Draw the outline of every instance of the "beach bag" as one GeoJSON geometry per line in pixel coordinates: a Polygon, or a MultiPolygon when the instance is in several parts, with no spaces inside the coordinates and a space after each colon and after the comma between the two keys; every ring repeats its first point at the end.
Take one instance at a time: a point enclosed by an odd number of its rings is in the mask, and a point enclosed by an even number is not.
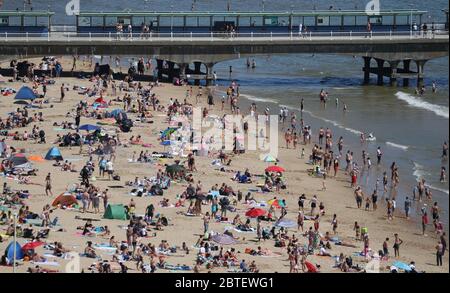
{"type": "Polygon", "coordinates": [[[118,181],[120,181],[120,176],[118,175],[114,175],[113,178],[113,180],[118,181]]]}

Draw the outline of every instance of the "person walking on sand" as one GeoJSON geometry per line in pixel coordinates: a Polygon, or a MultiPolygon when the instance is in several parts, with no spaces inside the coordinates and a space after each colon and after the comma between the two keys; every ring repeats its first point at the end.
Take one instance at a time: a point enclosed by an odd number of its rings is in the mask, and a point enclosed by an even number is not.
{"type": "Polygon", "coordinates": [[[438,241],[438,243],[436,247],[436,258],[437,266],[442,266],[442,261],[444,253],[444,247],[441,241],[438,241]]]}
{"type": "Polygon", "coordinates": [[[399,236],[396,232],[394,235],[394,246],[393,244],[394,252],[394,256],[398,258],[400,255],[399,248],[400,250],[400,245],[403,244],[403,240],[399,238],[399,236]]]}
{"type": "Polygon", "coordinates": [[[52,190],[51,177],[51,173],[48,173],[48,174],[45,179],[45,192],[47,196],[49,196],[49,192],[52,197],[53,195],[52,190]]]}

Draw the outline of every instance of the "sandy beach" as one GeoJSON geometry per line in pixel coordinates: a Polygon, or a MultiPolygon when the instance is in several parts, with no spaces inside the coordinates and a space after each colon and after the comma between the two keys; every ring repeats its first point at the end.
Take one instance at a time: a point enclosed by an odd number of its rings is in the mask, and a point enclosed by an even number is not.
{"type": "MultiPolygon", "coordinates": [[[[323,273],[342,273],[341,269],[335,266],[337,257],[341,254],[352,257],[353,265],[363,268],[372,260],[377,259],[373,254],[383,249],[383,242],[388,238],[389,258],[379,261],[380,272],[389,272],[389,268],[397,261],[408,264],[414,260],[417,271],[448,273],[448,251],[443,257],[443,266],[436,266],[436,246],[439,240],[431,219],[423,236],[420,220],[407,219],[404,213],[403,202],[398,202],[392,221],[387,218],[385,199],[381,191],[378,197],[378,208],[375,212],[371,203],[369,211],[356,207],[354,189],[350,185],[350,176],[344,174],[345,161],[341,162],[339,174],[335,179],[329,174],[325,180],[326,190],[322,189],[324,180],[309,174],[312,167],[308,162],[312,147],[318,140],[318,125],[312,125],[312,144],[303,145],[301,139],[296,149],[285,147],[284,135],[280,124],[278,166],[284,167],[283,178],[287,188],[267,193],[255,192],[256,185],[265,179],[254,175],[264,175],[264,169],[273,164],[260,160],[258,151],[247,151],[243,154],[230,154],[231,164],[222,166],[226,172],[218,170],[211,163],[217,156],[195,156],[194,186],[200,181],[206,193],[217,183],[219,187],[224,183],[232,187],[235,192],[241,191],[244,197],[249,191],[256,202],[267,202],[274,198],[285,200],[287,214],[283,217],[297,223],[298,211],[298,199],[301,194],[306,194],[304,214],[310,215],[310,200],[315,194],[325,207],[325,214],[320,217],[319,233],[324,236],[328,232],[346,246],[336,245],[334,241],[328,241],[332,247],[325,250],[334,257],[319,255],[319,247],[306,259],[323,273]],[[355,238],[354,222],[367,229],[369,236],[370,258],[360,254],[364,249],[364,241],[355,238]],[[241,183],[231,180],[237,171],[243,172],[247,169],[252,175],[252,183],[241,183]],[[400,257],[394,257],[394,236],[395,232],[403,242],[400,246],[400,257]],[[332,224],[333,214],[337,215],[338,226],[334,235],[332,224]],[[301,148],[305,148],[305,157],[301,158],[301,148]]],[[[133,187],[124,184],[129,181],[157,176],[159,170],[163,171],[176,160],[187,161],[187,157],[162,158],[146,163],[131,161],[142,152],[164,152],[168,147],[161,145],[160,133],[169,127],[166,111],[156,111],[150,109],[152,123],[136,122],[137,113],[126,113],[135,123],[130,132],[124,133],[115,125],[99,125],[100,120],[82,116],[80,125],[89,124],[101,126],[108,134],[119,135],[121,143],[117,147],[113,162],[115,172],[120,176],[120,180],[111,180],[98,174],[98,156],[93,154],[95,181],[90,181],[101,191],[108,189],[109,203],[129,205],[132,199],[135,203],[135,215],[144,215],[149,204],[154,204],[156,214],[168,218],[168,225],[159,230],[149,224],[147,237],[138,237],[137,243],[159,245],[165,239],[170,247],[177,247],[176,252],[164,252],[167,268],[156,268],[156,273],[181,272],[193,272],[200,248],[194,246],[204,231],[203,216],[185,216],[189,206],[189,199],[180,206],[175,206],[188,185],[187,181],[173,180],[162,196],[149,196],[141,197],[129,195],[133,187]],[[138,144],[129,143],[132,136],[142,136],[142,141],[138,144]],[[162,198],[169,200],[169,207],[160,207],[162,198]],[[188,254],[180,248],[184,241],[189,249],[188,254]],[[189,266],[189,270],[179,269],[183,266],[189,266]]],[[[63,121],[74,122],[77,104],[86,98],[72,87],[93,87],[91,80],[75,78],[52,78],[56,84],[48,85],[46,96],[51,102],[42,104],[42,108],[28,108],[28,117],[42,111],[43,121],[29,123],[26,127],[14,128],[7,131],[31,134],[34,124],[46,132],[46,144],[39,144],[32,139],[15,141],[12,136],[1,136],[7,146],[12,147],[19,153],[23,151],[26,157],[33,155],[44,157],[57,139],[57,135],[77,132],[59,127],[63,121]],[[62,82],[68,88],[62,104],[59,100],[62,82]]],[[[101,203],[99,213],[94,213],[92,207],[84,214],[76,208],[66,209],[56,207],[49,216],[52,221],[57,216],[59,225],[51,227],[48,237],[39,239],[47,244],[61,242],[65,249],[79,253],[84,253],[87,241],[91,241],[94,246],[109,242],[111,236],[115,235],[115,241],[126,241],[128,220],[103,219],[104,209],[101,203]],[[96,219],[92,223],[95,227],[106,226],[110,229],[110,235],[83,236],[80,229],[86,222],[78,217],[96,219]]],[[[33,162],[33,167],[38,169],[35,176],[29,176],[29,183],[20,183],[17,176],[2,176],[2,181],[12,190],[27,190],[30,196],[22,200],[29,210],[41,216],[44,206],[53,202],[57,196],[67,191],[75,184],[81,184],[80,171],[89,159],[88,146],[84,145],[80,156],[80,147],[58,147],[64,159],[72,163],[76,172],[65,171],[52,160],[33,162]],[[45,183],[47,173],[51,173],[53,197],[45,195],[45,183]]],[[[287,273],[291,269],[287,247],[275,247],[274,238],[258,241],[256,232],[238,232],[232,224],[211,219],[209,225],[209,232],[223,233],[228,226],[238,243],[223,246],[224,250],[235,248],[237,261],[234,267],[207,267],[204,262],[197,267],[200,272],[239,272],[239,265],[243,259],[249,265],[254,261],[258,271],[262,273],[278,272],[287,273]],[[258,250],[259,245],[266,255],[251,255],[245,251],[258,250]]],[[[23,273],[37,265],[44,269],[65,272],[68,260],[54,255],[52,250],[44,244],[35,249],[35,253],[47,259],[42,262],[18,261],[17,271],[23,273]]],[[[181,104],[191,86],[179,86],[163,83],[151,90],[167,110],[170,101],[177,99],[181,104]]],[[[108,260],[114,273],[120,271],[120,264],[112,259],[115,249],[97,248],[96,253],[102,260],[81,256],[81,267],[86,273],[92,264],[108,260]]],[[[0,98],[0,116],[4,121],[10,113],[23,106],[14,103],[15,93],[0,98]]],[[[203,94],[196,104],[196,97],[201,89],[192,86],[193,94],[187,97],[187,102],[197,107],[208,108],[206,89],[201,90],[203,94]]],[[[241,200],[234,207],[237,211],[226,213],[229,222],[238,214],[244,222],[250,205],[241,200]]],[[[286,236],[296,236],[298,248],[308,246],[308,237],[295,227],[287,228],[286,236]]],[[[2,239],[0,250],[2,254],[14,237],[6,235],[8,228],[12,223],[11,218],[0,225],[2,239]]],[[[214,105],[207,114],[220,117],[229,112],[229,104],[222,112],[220,96],[214,96],[214,105]]],[[[11,88],[17,91],[24,85],[32,87],[32,82],[0,82],[0,88],[11,88]]],[[[122,99],[125,94],[118,91],[114,97],[109,86],[102,98],[108,102],[120,95],[122,99]]],[[[135,259],[122,262],[129,268],[129,273],[139,273],[135,259]]],[[[251,101],[240,98],[239,105],[242,113],[247,114],[251,101]]],[[[123,102],[111,102],[106,110],[123,109],[123,102]]],[[[64,57],[62,62],[64,70],[70,70],[72,57],[64,57]]],[[[201,215],[211,211],[211,202],[204,201],[201,215]]],[[[304,232],[315,225],[313,220],[304,220],[304,232]]],[[[271,229],[275,222],[261,221],[261,227],[271,229]]],[[[0,273],[12,272],[12,266],[1,265],[0,273]]],[[[143,264],[150,264],[150,255],[143,254],[143,264]]],[[[30,240],[18,236],[18,241],[22,246],[30,240]]],[[[96,95],[87,99],[89,106],[100,96],[96,95]]],[[[2,208],[7,212],[12,207],[2,201],[2,208]]],[[[275,217],[280,217],[281,209],[275,208],[275,217]]],[[[251,227],[256,227],[256,219],[251,219],[251,227]]],[[[22,228],[28,227],[28,223],[19,223],[22,228]]],[[[45,228],[33,226],[35,232],[45,228]]],[[[128,92],[133,98],[138,95],[134,92],[128,92]]],[[[434,201],[428,201],[426,206],[431,207],[434,201]]],[[[365,196],[370,196],[370,191],[364,190],[365,196]]],[[[9,62],[2,64],[2,68],[8,67],[9,62]]],[[[42,94],[42,86],[38,86],[38,92],[42,94]]],[[[222,246],[211,241],[211,246],[222,246]]],[[[143,82],[143,87],[148,87],[148,82],[143,82]]],[[[135,98],[131,104],[138,106],[135,98]]],[[[245,94],[245,87],[239,90],[245,94]]],[[[269,210],[267,204],[262,210],[269,210]]],[[[219,251],[211,251],[214,256],[219,251]]],[[[261,115],[264,109],[258,108],[261,115]]],[[[81,68],[89,71],[93,68],[81,68]]]]}

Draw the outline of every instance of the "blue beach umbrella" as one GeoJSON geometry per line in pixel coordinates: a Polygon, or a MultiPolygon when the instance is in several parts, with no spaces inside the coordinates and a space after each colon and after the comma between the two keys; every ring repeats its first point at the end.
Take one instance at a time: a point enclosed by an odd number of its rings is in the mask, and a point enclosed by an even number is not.
{"type": "Polygon", "coordinates": [[[86,124],[81,126],[80,125],[79,130],[92,131],[98,130],[102,128],[101,127],[94,125],[88,124],[86,124]]]}

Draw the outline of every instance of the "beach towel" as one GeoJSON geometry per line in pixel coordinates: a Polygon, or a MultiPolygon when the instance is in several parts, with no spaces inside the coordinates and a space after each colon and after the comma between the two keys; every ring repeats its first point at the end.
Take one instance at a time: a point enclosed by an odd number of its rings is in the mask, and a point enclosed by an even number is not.
{"type": "Polygon", "coordinates": [[[241,233],[254,233],[255,231],[255,230],[253,227],[252,229],[248,231],[244,231],[239,229],[235,227],[235,228],[232,229],[235,231],[241,233]]]}
{"type": "Polygon", "coordinates": [[[166,265],[162,268],[164,269],[178,271],[188,271],[192,270],[190,266],[184,265],[176,265],[164,264],[166,265]]]}
{"type": "Polygon", "coordinates": [[[56,262],[48,261],[44,261],[46,262],[30,262],[33,264],[41,266],[60,266],[60,264],[56,262]]]}
{"type": "Polygon", "coordinates": [[[398,269],[403,270],[408,272],[412,270],[411,269],[409,265],[400,261],[397,261],[393,263],[393,266],[397,267],[398,269]]]}

